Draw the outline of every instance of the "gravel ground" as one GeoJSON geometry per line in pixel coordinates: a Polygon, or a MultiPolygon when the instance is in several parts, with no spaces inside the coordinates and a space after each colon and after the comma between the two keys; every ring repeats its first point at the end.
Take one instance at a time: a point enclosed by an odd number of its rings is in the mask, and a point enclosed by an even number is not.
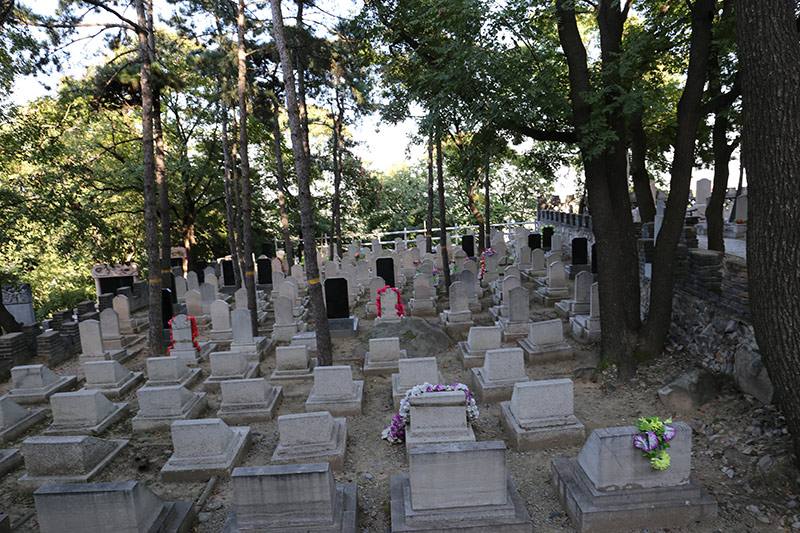
{"type": "MultiPolygon", "coordinates": [[[[719,516],[716,520],[686,527],[652,531],[723,532],[782,531],[800,530],[800,512],[797,508],[798,473],[791,461],[791,444],[781,414],[772,406],[763,406],[724,383],[719,397],[694,413],[673,417],[693,427],[693,476],[719,501],[719,516]]],[[[352,365],[355,379],[365,379],[363,415],[347,417],[347,445],[344,471],[335,473],[336,480],[358,483],[358,524],[361,531],[390,531],[389,479],[393,475],[408,472],[404,448],[380,439],[380,433],[393,417],[390,376],[364,377],[361,371],[363,361],[352,356],[361,338],[334,340],[334,363],[352,365]]],[[[575,349],[574,360],[527,367],[533,380],[566,377],[575,379],[575,414],[588,431],[602,427],[632,425],[639,416],[673,416],[658,401],[656,390],[679,370],[691,366],[696,357],[667,349],[664,357],[641,369],[635,378],[623,385],[609,372],[595,373],[599,355],[595,346],[577,344],[570,339],[575,349]]],[[[169,432],[132,436],[130,417],[109,429],[102,437],[130,439],[130,443],[95,480],[101,482],[140,479],[165,500],[196,500],[204,490],[206,483],[162,483],[157,475],[172,451],[169,432]]],[[[521,453],[508,449],[508,467],[532,518],[535,532],[573,531],[570,521],[563,511],[550,482],[550,459],[577,455],[579,446],[521,453]]],[[[225,479],[216,486],[196,521],[196,530],[203,533],[219,532],[233,501],[231,481],[225,479]]],[[[16,522],[35,511],[33,496],[19,492],[15,481],[25,472],[22,466],[0,479],[0,508],[16,522]]],[[[243,466],[267,465],[278,441],[277,422],[272,421],[252,424],[253,442],[243,466]]],[[[479,405],[481,413],[473,427],[478,441],[505,440],[499,420],[499,405],[479,405]]],[[[471,383],[469,371],[461,367],[456,343],[447,350],[436,354],[445,381],[471,383]]],[[[305,397],[284,397],[277,415],[304,412],[305,397]]],[[[82,374],[80,365],[75,358],[54,369],[59,374],[82,374]]],[[[371,330],[372,321],[364,318],[363,303],[355,312],[361,319],[359,332],[362,336],[371,330]]],[[[206,417],[213,417],[220,403],[219,393],[210,393],[206,417]]],[[[555,317],[553,311],[534,306],[533,315],[536,321],[555,317]]],[[[145,357],[143,353],[125,364],[131,370],[144,370],[145,357]]],[[[485,298],[483,312],[475,314],[476,325],[491,325],[485,298]]],[[[273,354],[261,364],[261,376],[270,376],[275,362],[273,354]]],[[[19,527],[19,531],[38,531],[34,514],[19,527]]],[[[127,395],[133,412],[138,409],[135,393],[127,395]]],[[[50,419],[27,433],[41,434],[50,419]]],[[[9,392],[10,382],[0,384],[0,395],[9,392]]],[[[25,436],[3,446],[18,447],[25,436]]],[[[207,376],[210,367],[206,361],[201,366],[207,376]]]]}

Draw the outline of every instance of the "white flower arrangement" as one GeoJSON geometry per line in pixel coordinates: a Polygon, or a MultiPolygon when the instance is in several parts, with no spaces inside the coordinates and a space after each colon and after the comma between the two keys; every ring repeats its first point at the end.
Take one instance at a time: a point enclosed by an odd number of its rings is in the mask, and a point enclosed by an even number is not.
{"type": "Polygon", "coordinates": [[[467,423],[471,423],[479,417],[479,411],[477,405],[468,387],[464,384],[456,382],[451,385],[433,384],[427,382],[413,387],[407,391],[404,397],[400,402],[400,408],[397,415],[393,418],[391,423],[382,431],[381,438],[387,440],[392,444],[397,444],[405,442],[405,438],[406,428],[410,422],[410,405],[409,398],[430,392],[453,391],[464,391],[466,398],[466,405],[465,403],[467,423]]]}

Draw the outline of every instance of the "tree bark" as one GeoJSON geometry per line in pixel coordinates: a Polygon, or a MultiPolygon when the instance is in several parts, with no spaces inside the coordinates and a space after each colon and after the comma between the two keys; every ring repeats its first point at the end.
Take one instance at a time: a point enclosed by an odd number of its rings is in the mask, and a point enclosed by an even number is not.
{"type": "Polygon", "coordinates": [[[223,94],[224,88],[227,84],[227,78],[223,77],[220,87],[220,105],[221,135],[225,180],[225,196],[227,233],[229,250],[234,266],[234,277],[237,290],[242,287],[241,259],[237,244],[236,237],[237,224],[234,209],[234,198],[235,192],[232,177],[232,165],[228,135],[228,109],[223,94]]]}
{"type": "Polygon", "coordinates": [[[149,43],[144,0],[135,0],[137,15],[138,52],[141,65],[142,133],[143,189],[145,214],[145,235],[147,255],[149,283],[148,296],[149,300],[148,311],[148,350],[150,356],[160,356],[164,354],[164,343],[162,317],[161,294],[162,283],[159,235],[159,223],[156,205],[156,183],[153,134],[153,89],[150,56],[148,50],[149,43]]]}
{"type": "Polygon", "coordinates": [[[289,225],[285,194],[286,189],[284,164],[282,154],[282,136],[279,119],[279,114],[280,108],[276,100],[273,104],[274,111],[273,116],[273,134],[275,146],[277,190],[284,246],[285,258],[285,263],[290,266],[294,264],[293,257],[293,250],[289,225]]]}
{"type": "Polygon", "coordinates": [[[244,284],[246,289],[248,305],[251,315],[252,327],[255,335],[258,331],[258,311],[256,301],[256,293],[253,258],[252,213],[250,174],[248,148],[246,82],[245,21],[245,0],[239,0],[239,5],[237,21],[238,35],[238,82],[239,118],[239,133],[241,172],[241,196],[242,228],[244,271],[244,284]]]}
{"type": "MultiPolygon", "coordinates": [[[[475,199],[476,192],[481,184],[480,176],[478,175],[467,192],[468,202],[468,206],[472,215],[475,217],[479,229],[478,234],[478,252],[482,251],[482,248],[479,243],[485,241],[485,228],[483,215],[478,208],[475,199]]],[[[480,174],[480,168],[477,173],[480,174]]]]}
{"type": "MultiPolygon", "coordinates": [[[[242,220],[241,183],[239,171],[238,142],[234,142],[230,147],[231,151],[232,196],[235,225],[235,231],[238,260],[237,266],[242,276],[243,282],[245,269],[243,252],[244,248],[243,239],[243,224],[242,220]]],[[[239,125],[236,113],[236,107],[232,105],[231,109],[233,121],[234,131],[238,131],[239,125]]]]}
{"type": "Polygon", "coordinates": [[[800,109],[800,47],[794,13],[794,3],[787,0],[741,0],[736,3],[736,25],[743,104],[743,160],[746,165],[748,181],[748,229],[747,250],[750,302],[756,339],[794,443],[795,459],[800,457],[800,352],[800,276],[796,273],[800,260],[800,109]]]}
{"type": "Polygon", "coordinates": [[[484,239],[479,249],[481,252],[492,245],[490,244],[491,236],[491,227],[490,216],[491,212],[490,199],[490,158],[488,155],[484,178],[485,195],[484,204],[484,212],[485,228],[484,239]]]}
{"type": "Polygon", "coordinates": [[[339,105],[339,89],[337,86],[335,97],[337,104],[337,109],[332,110],[333,122],[333,144],[332,149],[334,184],[334,193],[332,201],[331,232],[331,236],[334,246],[330,246],[330,259],[334,259],[334,255],[342,256],[341,227],[339,220],[341,215],[341,195],[340,191],[341,179],[341,169],[340,154],[341,146],[341,124],[343,111],[339,105]]]}
{"type": "Polygon", "coordinates": [[[431,136],[428,141],[428,180],[427,201],[426,238],[427,253],[433,253],[432,236],[433,229],[434,195],[434,181],[433,158],[433,140],[431,136]]]}
{"type": "Polygon", "coordinates": [[[443,171],[443,163],[440,133],[437,130],[436,141],[436,162],[437,170],[438,192],[439,215],[440,229],[440,251],[442,260],[445,289],[445,293],[449,296],[449,291],[451,280],[449,262],[449,244],[446,229],[446,222],[445,201],[443,171]]]}
{"type": "Polygon", "coordinates": [[[630,121],[631,145],[631,175],[640,216],[642,223],[649,223],[655,220],[656,210],[650,187],[650,176],[646,169],[647,139],[642,120],[642,112],[640,111],[632,116],[630,121]]]}
{"type": "Polygon", "coordinates": [[[330,331],[325,305],[316,254],[314,220],[313,216],[314,212],[310,191],[310,161],[307,141],[303,129],[303,115],[306,109],[298,104],[298,97],[295,87],[294,72],[289,49],[286,40],[280,4],[280,0],[270,0],[272,11],[274,37],[279,53],[286,95],[286,99],[298,185],[298,193],[300,205],[302,230],[305,254],[305,263],[312,309],[315,323],[319,365],[325,366],[332,365],[332,355],[330,331]]]}
{"type": "MultiPolygon", "coordinates": [[[[159,200],[161,243],[161,275],[163,288],[171,288],[171,241],[168,188],[165,159],[165,149],[161,119],[160,87],[154,84],[153,89],[153,130],[155,149],[155,174],[159,200]]],[[[148,38],[149,44],[148,51],[151,64],[156,62],[153,11],[153,0],[147,0],[147,7],[148,38]]]]}

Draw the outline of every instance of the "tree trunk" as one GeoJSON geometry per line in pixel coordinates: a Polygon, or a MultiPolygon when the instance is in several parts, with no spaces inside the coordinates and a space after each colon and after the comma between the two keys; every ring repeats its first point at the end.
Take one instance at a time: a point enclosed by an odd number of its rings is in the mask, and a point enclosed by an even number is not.
{"type": "Polygon", "coordinates": [[[736,3],[736,25],[743,104],[743,160],[747,166],[748,188],[748,232],[754,237],[747,240],[750,305],[757,343],[794,441],[795,460],[800,457],[800,352],[800,276],[796,273],[800,260],[800,109],[800,48],[794,14],[794,3],[786,0],[741,0],[736,3]]]}
{"type": "Polygon", "coordinates": [[[650,176],[646,167],[647,139],[642,120],[642,112],[640,111],[632,116],[630,121],[631,145],[631,175],[640,216],[642,223],[649,223],[655,220],[656,210],[650,187],[650,176]]]}
{"type": "MultiPolygon", "coordinates": [[[[330,234],[334,245],[330,247],[330,259],[333,259],[335,254],[341,257],[342,253],[341,248],[342,245],[340,237],[338,220],[340,216],[341,204],[340,192],[341,176],[340,157],[341,111],[333,111],[333,145],[332,149],[334,184],[334,192],[332,202],[332,210],[330,234]]],[[[338,104],[339,92],[338,86],[336,89],[336,99],[338,104]]]]}
{"type": "Polygon", "coordinates": [[[234,209],[234,198],[235,194],[232,177],[232,165],[228,135],[228,109],[223,94],[224,88],[227,84],[227,78],[223,77],[220,87],[220,102],[221,136],[223,155],[225,183],[226,224],[229,250],[234,266],[233,270],[234,274],[235,285],[237,290],[242,287],[241,259],[237,245],[236,238],[236,233],[237,227],[234,209]]]}
{"type": "Polygon", "coordinates": [[[246,77],[245,26],[245,0],[239,0],[239,5],[237,21],[238,35],[238,96],[240,113],[239,120],[239,134],[241,169],[241,197],[243,254],[244,266],[244,284],[246,289],[248,306],[251,314],[252,327],[255,335],[258,331],[258,312],[256,300],[256,293],[253,258],[252,215],[250,173],[248,149],[247,115],[246,102],[246,77]]]}
{"type": "Polygon", "coordinates": [[[290,266],[294,264],[293,259],[293,251],[286,204],[285,193],[286,189],[284,164],[282,154],[282,136],[280,127],[279,116],[280,108],[276,100],[273,104],[274,111],[273,116],[273,134],[275,146],[277,190],[280,213],[285,255],[285,263],[290,266]]]}
{"type": "Polygon", "coordinates": [[[677,107],[677,126],[670,182],[670,192],[663,220],[654,251],[650,295],[650,305],[639,348],[645,357],[660,355],[671,321],[674,290],[674,273],[677,248],[683,229],[693,166],[697,131],[701,116],[700,105],[707,76],[708,59],[710,54],[711,32],[716,0],[696,0],[691,7],[691,20],[690,57],[684,89],[677,107]]]}
{"type": "Polygon", "coordinates": [[[479,243],[485,241],[485,232],[484,219],[483,215],[477,207],[475,200],[476,191],[481,183],[480,177],[478,175],[470,188],[467,192],[468,202],[468,207],[471,213],[475,218],[479,227],[478,238],[479,241],[478,246],[479,254],[482,249],[479,243]]]}
{"type": "MultiPolygon", "coordinates": [[[[161,241],[161,268],[162,288],[171,288],[171,242],[168,187],[165,160],[165,149],[161,119],[160,90],[159,86],[153,86],[153,131],[155,147],[155,174],[158,191],[159,201],[161,241]]],[[[148,37],[149,45],[148,49],[150,62],[155,64],[155,43],[153,13],[153,0],[147,0],[147,9],[148,37]]]]}
{"type": "MultiPolygon", "coordinates": [[[[238,152],[238,143],[234,142],[230,147],[231,151],[232,194],[232,199],[235,223],[235,229],[236,245],[238,260],[237,266],[244,284],[244,271],[245,273],[244,259],[243,230],[241,200],[241,183],[239,175],[238,152]]],[[[236,114],[236,107],[231,106],[234,131],[238,131],[238,122],[236,114]]]]}
{"type": "Polygon", "coordinates": [[[286,40],[280,4],[280,0],[270,0],[272,11],[274,37],[279,53],[285,88],[287,106],[298,185],[298,193],[300,205],[302,230],[305,254],[305,262],[312,308],[315,323],[318,354],[318,364],[325,366],[332,365],[332,354],[330,333],[316,253],[314,221],[314,211],[310,191],[310,164],[309,151],[303,129],[303,114],[306,108],[298,106],[298,96],[295,89],[294,71],[292,65],[290,52],[286,40]]]}
{"type": "Polygon", "coordinates": [[[14,317],[5,306],[0,296],[0,330],[6,334],[14,332],[22,332],[22,324],[18,323],[14,317]]]}
{"type": "Polygon", "coordinates": [[[484,178],[485,195],[484,204],[484,213],[485,227],[484,240],[481,244],[479,250],[482,251],[486,248],[491,247],[490,241],[491,239],[491,230],[490,215],[491,211],[490,204],[490,158],[488,155],[484,178]]]}
{"type": "Polygon", "coordinates": [[[433,139],[429,137],[428,146],[428,180],[427,203],[426,234],[425,233],[427,252],[429,253],[433,253],[432,234],[434,203],[434,182],[433,159],[433,139]]]}
{"type": "Polygon", "coordinates": [[[302,42],[303,18],[304,0],[296,0],[297,7],[296,22],[297,37],[295,55],[296,59],[297,87],[297,98],[300,118],[303,129],[304,145],[308,159],[310,160],[309,128],[306,101],[305,74],[305,66],[302,55],[302,42]]]}
{"type": "Polygon", "coordinates": [[[164,354],[164,346],[161,299],[161,265],[156,192],[153,132],[153,91],[150,56],[148,50],[149,44],[144,0],[135,0],[137,15],[138,52],[141,65],[142,131],[143,188],[145,215],[145,233],[149,280],[148,299],[148,350],[150,356],[160,356],[164,354]]]}
{"type": "Polygon", "coordinates": [[[439,215],[440,229],[440,251],[442,260],[445,289],[445,293],[449,296],[449,290],[451,282],[449,262],[449,254],[448,250],[449,246],[446,229],[445,196],[444,191],[443,164],[441,144],[441,136],[437,130],[436,143],[436,162],[437,170],[438,192],[439,215]]]}

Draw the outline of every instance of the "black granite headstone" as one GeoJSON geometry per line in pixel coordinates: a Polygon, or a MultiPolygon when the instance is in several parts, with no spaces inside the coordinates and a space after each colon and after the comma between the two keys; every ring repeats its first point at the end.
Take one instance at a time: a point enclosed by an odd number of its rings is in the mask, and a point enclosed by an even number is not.
{"type": "Polygon", "coordinates": [[[571,259],[573,265],[589,265],[588,254],[588,240],[584,237],[577,237],[572,239],[571,259]]]}
{"type": "Polygon", "coordinates": [[[531,250],[543,247],[542,246],[542,239],[541,234],[536,233],[528,234],[528,246],[531,250]]]}
{"type": "Polygon", "coordinates": [[[195,270],[198,280],[198,285],[203,285],[201,284],[205,282],[205,273],[203,269],[199,268],[195,270]]]}
{"type": "Polygon", "coordinates": [[[346,278],[330,278],[325,280],[325,299],[328,319],[332,319],[349,318],[349,298],[346,278]]]}
{"type": "Polygon", "coordinates": [[[122,276],[120,277],[99,278],[101,294],[108,293],[114,293],[119,287],[129,287],[133,285],[133,276],[122,276]]]}
{"type": "Polygon", "coordinates": [[[170,288],[171,300],[173,305],[177,304],[177,297],[176,284],[175,275],[172,273],[170,273],[170,288]]]}
{"type": "Polygon", "coordinates": [[[165,330],[170,328],[169,322],[173,317],[173,310],[171,290],[167,289],[162,289],[162,325],[165,330]]]}
{"type": "Polygon", "coordinates": [[[268,258],[272,258],[275,257],[275,248],[274,244],[270,242],[267,242],[262,244],[262,255],[264,255],[268,258]]]}
{"type": "Polygon", "coordinates": [[[554,233],[554,229],[551,225],[543,228],[542,233],[542,248],[547,250],[551,249],[552,245],[552,237],[554,233]]]}
{"type": "Polygon", "coordinates": [[[268,284],[272,284],[272,274],[271,263],[270,259],[259,259],[256,261],[257,265],[257,283],[263,285],[268,284]]]}
{"type": "Polygon", "coordinates": [[[223,286],[235,286],[234,266],[232,260],[222,260],[223,286]]]}
{"type": "Polygon", "coordinates": [[[395,287],[394,270],[394,262],[392,258],[383,257],[385,258],[377,258],[376,264],[377,276],[383,278],[385,283],[391,287],[395,287]]]}
{"type": "Polygon", "coordinates": [[[170,265],[173,267],[181,267],[183,264],[183,258],[171,258],[170,261],[170,265]]]}
{"type": "Polygon", "coordinates": [[[461,244],[462,250],[464,250],[468,257],[475,257],[475,237],[472,235],[463,235],[461,244]]]}
{"type": "Polygon", "coordinates": [[[598,265],[596,249],[596,243],[591,245],[591,273],[593,274],[597,274],[598,272],[598,265]]]}

